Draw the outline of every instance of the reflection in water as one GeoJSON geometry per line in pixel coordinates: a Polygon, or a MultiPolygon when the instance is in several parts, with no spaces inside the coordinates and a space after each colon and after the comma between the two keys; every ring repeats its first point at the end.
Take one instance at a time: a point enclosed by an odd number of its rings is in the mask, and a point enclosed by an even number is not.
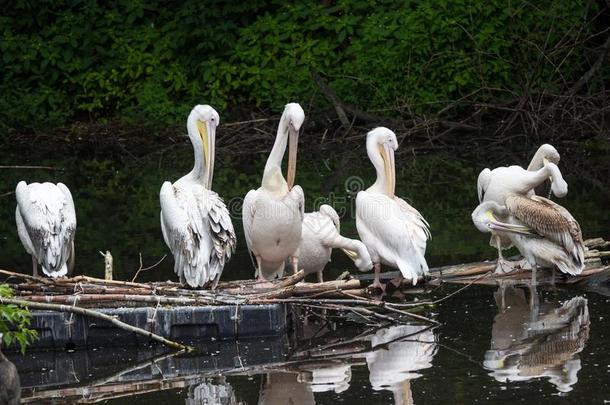
{"type": "Polygon", "coordinates": [[[311,370],[311,380],[308,382],[313,392],[320,392],[333,391],[336,393],[340,393],[346,391],[349,387],[352,375],[351,372],[351,366],[345,364],[337,363],[336,365],[332,366],[317,368],[311,370]]]}
{"type": "Polygon", "coordinates": [[[266,375],[263,380],[259,401],[259,404],[271,405],[284,404],[315,404],[314,395],[310,385],[300,382],[298,373],[284,372],[274,372],[266,375]]]}
{"type": "Polygon", "coordinates": [[[499,311],[494,320],[491,347],[485,354],[484,368],[491,370],[490,375],[500,382],[525,381],[545,376],[561,392],[570,392],[577,381],[577,373],[581,367],[578,353],[582,351],[589,336],[589,317],[587,300],[581,297],[575,297],[561,305],[557,303],[546,303],[540,304],[537,292],[530,288],[530,304],[526,298],[525,290],[511,287],[505,289],[501,287],[494,295],[499,311]]]}
{"type": "Polygon", "coordinates": [[[237,401],[233,388],[225,379],[221,377],[215,382],[208,380],[190,387],[188,392],[188,396],[185,402],[185,405],[240,405],[244,403],[237,401]]]}
{"type": "Polygon", "coordinates": [[[370,382],[374,390],[381,390],[386,389],[393,392],[395,404],[413,404],[410,384],[410,380],[421,376],[417,371],[431,367],[433,358],[437,351],[437,347],[433,331],[421,325],[400,325],[378,331],[371,339],[371,343],[374,350],[366,354],[366,360],[368,365],[370,382]]]}

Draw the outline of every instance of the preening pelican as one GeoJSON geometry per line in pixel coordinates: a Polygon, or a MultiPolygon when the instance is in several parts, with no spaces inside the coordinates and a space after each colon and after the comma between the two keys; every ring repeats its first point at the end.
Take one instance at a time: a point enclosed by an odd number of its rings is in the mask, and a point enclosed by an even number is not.
{"type": "Polygon", "coordinates": [[[215,152],[215,134],[219,121],[219,114],[209,105],[196,105],[187,118],[187,130],[194,149],[194,167],[190,172],[172,184],[167,181],[163,183],[160,193],[161,213],[161,228],[165,242],[170,249],[175,259],[174,271],[179,275],[181,284],[186,282],[190,287],[201,287],[211,284],[212,289],[217,285],[225,264],[235,250],[236,237],[229,213],[222,199],[211,188],[213,176],[215,152]]]}
{"type": "Polygon", "coordinates": [[[305,117],[303,109],[295,102],[286,105],[280,120],[275,141],[264,170],[261,187],[256,190],[250,190],[244,198],[242,214],[245,238],[249,249],[256,259],[258,280],[269,280],[283,275],[285,260],[289,257],[296,273],[298,265],[298,254],[297,249],[301,239],[304,202],[304,195],[300,186],[294,186],[298,140],[299,132],[305,117]],[[281,165],[287,144],[289,149],[287,180],[282,176],[281,165]]]}
{"type": "Polygon", "coordinates": [[[19,237],[26,251],[32,256],[33,274],[37,276],[39,263],[45,275],[52,277],[62,277],[72,273],[74,266],[74,240],[76,228],[76,216],[72,196],[68,188],[62,183],[32,183],[28,185],[25,181],[20,181],[16,188],[17,207],[16,212],[16,220],[19,237]]]}
{"type": "Polygon", "coordinates": [[[322,273],[326,265],[330,260],[333,248],[338,248],[344,251],[349,258],[353,260],[357,268],[361,271],[369,271],[373,266],[370,256],[364,244],[357,240],[346,238],[340,235],[340,222],[338,214],[331,206],[325,204],[320,206],[319,211],[309,213],[305,213],[302,225],[302,238],[299,247],[299,267],[304,270],[306,274],[317,273],[319,283],[323,281],[322,273]]]}
{"type": "Polygon", "coordinates": [[[572,275],[579,275],[584,268],[584,245],[580,227],[578,223],[565,208],[543,197],[537,196],[528,197],[516,194],[511,194],[505,200],[505,205],[501,206],[494,201],[487,201],[480,204],[472,214],[473,223],[482,232],[495,232],[502,236],[507,237],[526,259],[532,267],[532,279],[535,284],[536,278],[535,273],[537,267],[559,268],[562,272],[572,275]],[[497,217],[506,218],[505,222],[501,221],[497,217]]]}
{"type": "MultiPolygon", "coordinates": [[[[7,359],[0,350],[0,404],[12,405],[16,405],[20,404],[21,394],[21,389],[19,375],[15,365],[7,359]]],[[[0,342],[2,342],[3,334],[0,332],[0,342]]]]}
{"type": "MultiPolygon", "coordinates": [[[[564,197],[567,193],[568,187],[557,166],[560,158],[556,149],[552,145],[544,144],[538,149],[526,170],[519,166],[515,165],[507,167],[501,167],[491,170],[487,168],[481,171],[478,178],[477,187],[479,202],[494,201],[500,205],[504,205],[506,197],[511,194],[517,194],[529,196],[535,195],[535,189],[547,181],[551,180],[551,190],[556,197],[564,197]]],[[[501,270],[506,264],[501,251],[511,247],[510,239],[501,236],[493,231],[489,244],[498,249],[498,265],[501,270]]]]}
{"type": "Polygon", "coordinates": [[[361,239],[369,251],[375,270],[375,279],[373,287],[382,288],[379,278],[382,263],[399,269],[404,277],[411,280],[414,286],[417,282],[418,277],[428,274],[428,266],[424,257],[427,241],[430,237],[428,224],[420,213],[405,201],[395,196],[395,173],[394,152],[398,146],[395,133],[385,127],[380,127],[368,132],[366,141],[367,153],[377,172],[377,181],[366,190],[358,192],[356,200],[356,226],[361,239]]]}

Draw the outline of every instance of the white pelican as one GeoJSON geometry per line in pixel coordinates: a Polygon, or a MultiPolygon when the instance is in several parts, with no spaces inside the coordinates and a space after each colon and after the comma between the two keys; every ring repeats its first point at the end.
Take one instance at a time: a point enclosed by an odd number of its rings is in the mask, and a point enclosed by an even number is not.
{"type": "Polygon", "coordinates": [[[214,168],[215,148],[215,134],[219,121],[219,114],[209,105],[196,105],[187,118],[187,130],[194,149],[194,167],[190,172],[172,184],[167,181],[163,183],[160,193],[161,213],[161,228],[165,242],[172,252],[175,260],[174,270],[179,275],[181,284],[186,282],[190,287],[202,287],[211,283],[211,287],[215,288],[222,273],[225,262],[229,260],[235,249],[236,237],[229,213],[222,199],[211,188],[214,168]]]}
{"type": "Polygon", "coordinates": [[[323,281],[322,273],[326,265],[330,260],[333,248],[338,248],[344,251],[360,271],[369,271],[373,266],[370,256],[364,244],[357,240],[346,238],[340,235],[340,222],[338,214],[331,206],[325,204],[320,206],[319,211],[309,213],[305,213],[302,225],[302,238],[299,247],[299,267],[304,270],[306,274],[317,273],[319,283],[323,281]]]}
{"type": "Polygon", "coordinates": [[[394,152],[398,146],[395,133],[385,127],[380,127],[368,132],[366,141],[367,153],[377,172],[377,181],[366,190],[358,192],[356,200],[356,226],[361,239],[369,251],[375,270],[375,280],[373,286],[377,288],[382,288],[379,278],[382,263],[399,269],[404,277],[412,280],[413,285],[417,284],[418,277],[428,274],[428,266],[424,257],[427,241],[430,237],[428,224],[419,212],[405,201],[395,196],[395,173],[394,152]]]}
{"type": "Polygon", "coordinates": [[[298,266],[298,247],[301,237],[304,202],[304,195],[300,186],[294,186],[298,140],[299,132],[305,117],[303,109],[295,102],[286,105],[280,120],[275,141],[264,170],[261,187],[256,190],[250,190],[244,198],[242,213],[244,232],[248,247],[256,259],[258,280],[270,280],[278,276],[282,277],[286,258],[290,258],[295,272],[298,266]],[[289,150],[287,180],[282,176],[281,165],[288,141],[289,150]]]}
{"type": "MultiPolygon", "coordinates": [[[[21,391],[20,381],[18,372],[14,364],[7,359],[0,350],[0,404],[13,405],[20,405],[21,391]]],[[[0,332],[0,342],[2,342],[3,334],[0,332]]]]}
{"type": "Polygon", "coordinates": [[[418,371],[432,367],[432,361],[438,349],[433,331],[421,325],[399,325],[379,330],[371,339],[372,351],[365,354],[369,372],[369,379],[373,390],[390,390],[393,394],[395,404],[413,404],[410,381],[421,376],[418,371]]]}
{"type": "Polygon", "coordinates": [[[532,281],[536,281],[536,267],[558,268],[561,272],[573,275],[580,274],[584,267],[584,244],[579,224],[565,208],[543,197],[535,196],[528,197],[516,194],[510,194],[505,200],[505,205],[501,206],[494,201],[486,201],[480,204],[472,213],[472,221],[481,232],[495,232],[504,237],[508,238],[518,249],[532,267],[532,281]],[[507,218],[504,222],[496,217],[507,218]]]}
{"type": "MultiPolygon", "coordinates": [[[[577,381],[577,373],[582,368],[578,353],[582,351],[589,336],[589,328],[590,322],[587,304],[587,300],[581,297],[575,297],[561,305],[554,303],[546,303],[529,307],[523,289],[508,288],[505,293],[499,291],[494,294],[499,311],[493,321],[491,347],[485,354],[484,368],[490,371],[489,375],[500,382],[525,381],[542,378],[547,378],[561,392],[569,392],[577,381]]],[[[531,301],[538,302],[537,296],[531,301]]]]}
{"type": "MultiPolygon", "coordinates": [[[[494,201],[503,206],[505,199],[509,194],[518,194],[530,196],[535,194],[535,189],[547,181],[551,180],[551,190],[556,197],[564,197],[567,193],[568,187],[557,166],[561,157],[553,145],[545,144],[539,147],[526,170],[516,165],[505,167],[501,167],[491,170],[487,168],[483,169],[479,175],[477,182],[477,187],[479,202],[494,201]]],[[[502,269],[506,264],[501,251],[510,248],[511,244],[509,238],[502,238],[493,232],[489,244],[498,249],[498,268],[502,269]]]]}
{"type": "Polygon", "coordinates": [[[32,256],[33,273],[36,277],[38,273],[37,267],[39,263],[45,275],[52,277],[62,277],[72,273],[74,266],[74,240],[76,228],[76,216],[72,196],[68,188],[62,183],[32,183],[28,185],[25,181],[20,181],[16,188],[17,207],[16,212],[16,220],[19,237],[26,251],[32,256]]]}

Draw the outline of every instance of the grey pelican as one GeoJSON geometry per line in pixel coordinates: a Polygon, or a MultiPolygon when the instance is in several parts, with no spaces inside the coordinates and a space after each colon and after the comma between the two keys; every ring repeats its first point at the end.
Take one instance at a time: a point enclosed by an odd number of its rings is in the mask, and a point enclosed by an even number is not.
{"type": "Polygon", "coordinates": [[[398,144],[395,133],[385,127],[378,127],[367,134],[366,143],[367,153],[377,173],[377,180],[371,187],[358,193],[356,200],[356,224],[359,235],[369,252],[375,269],[375,279],[373,287],[382,288],[379,278],[382,263],[399,269],[403,277],[411,280],[414,286],[417,282],[418,277],[428,274],[428,266],[424,256],[427,241],[430,237],[428,224],[420,213],[405,201],[395,195],[395,174],[394,151],[398,148],[398,144]]]}
{"type": "Polygon", "coordinates": [[[162,232],[165,242],[172,252],[175,262],[174,270],[178,275],[182,284],[186,283],[192,287],[201,287],[209,285],[214,289],[221,276],[225,264],[235,250],[236,237],[229,213],[222,199],[211,188],[213,176],[215,152],[215,135],[219,120],[219,114],[209,105],[196,105],[187,118],[187,129],[194,151],[194,167],[189,173],[173,183],[165,181],[161,187],[160,196],[161,211],[160,218],[162,232]]]}
{"type": "Polygon", "coordinates": [[[290,258],[293,269],[296,273],[298,265],[298,247],[301,237],[304,203],[304,195],[300,186],[294,186],[299,131],[305,119],[304,111],[298,103],[291,103],[286,105],[280,120],[275,141],[265,166],[261,187],[256,190],[250,190],[244,198],[242,213],[245,238],[249,249],[256,259],[257,273],[259,280],[270,280],[283,274],[286,259],[290,258]],[[287,180],[282,176],[281,165],[287,144],[289,149],[287,180]]]}
{"type": "Polygon", "coordinates": [[[340,222],[339,217],[335,210],[329,205],[324,204],[320,206],[319,210],[311,213],[305,213],[302,225],[302,238],[299,247],[299,266],[308,274],[317,273],[318,281],[322,283],[323,279],[322,273],[326,265],[330,260],[331,254],[333,248],[338,248],[344,251],[349,258],[353,260],[357,268],[361,271],[367,271],[371,269],[373,265],[369,254],[363,243],[357,240],[346,238],[340,235],[340,222]]]}
{"type": "Polygon", "coordinates": [[[543,197],[535,196],[528,197],[517,194],[511,194],[506,197],[504,207],[493,201],[486,201],[480,204],[472,213],[472,221],[481,232],[494,232],[509,239],[526,259],[532,267],[532,281],[536,282],[536,267],[558,268],[561,272],[573,275],[580,274],[584,267],[584,244],[579,224],[565,208],[543,197]],[[502,222],[498,217],[507,219],[502,222]]]}
{"type": "MultiPolygon", "coordinates": [[[[20,403],[21,395],[21,389],[19,375],[15,365],[7,359],[0,350],[0,404],[9,405],[16,405],[20,403]]],[[[3,334],[0,332],[0,342],[2,342],[3,334]]]]}
{"type": "Polygon", "coordinates": [[[40,264],[45,275],[52,277],[62,277],[72,273],[74,266],[74,242],[76,227],[76,216],[72,196],[68,188],[62,183],[32,183],[28,185],[25,181],[20,181],[16,188],[17,209],[15,215],[19,237],[26,251],[32,256],[33,273],[36,277],[38,273],[37,269],[40,264]]]}
{"type": "MultiPolygon", "coordinates": [[[[516,165],[505,167],[501,167],[491,170],[487,168],[482,170],[477,181],[477,187],[479,202],[490,201],[503,205],[506,197],[510,194],[518,194],[530,196],[535,194],[535,189],[551,179],[551,190],[556,197],[564,197],[567,193],[568,187],[557,166],[561,157],[552,145],[544,144],[538,148],[526,170],[516,165]]],[[[502,255],[502,250],[511,248],[510,239],[501,237],[494,232],[490,239],[490,245],[498,249],[498,270],[503,270],[507,264],[502,255]]]]}

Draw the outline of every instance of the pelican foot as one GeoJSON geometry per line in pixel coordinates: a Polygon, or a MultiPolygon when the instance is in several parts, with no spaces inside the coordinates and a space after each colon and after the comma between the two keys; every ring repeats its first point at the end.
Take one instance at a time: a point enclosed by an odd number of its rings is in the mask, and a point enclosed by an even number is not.
{"type": "Polygon", "coordinates": [[[395,288],[393,289],[399,289],[402,283],[403,279],[402,275],[392,279],[388,282],[395,288]]]}
{"type": "Polygon", "coordinates": [[[497,259],[497,265],[494,271],[494,274],[501,274],[499,275],[511,273],[516,270],[516,267],[514,263],[510,261],[506,260],[502,258],[497,259]]]}
{"type": "Polygon", "coordinates": [[[376,278],[370,288],[374,290],[380,290],[383,292],[385,292],[385,285],[384,285],[377,279],[376,278]]]}

